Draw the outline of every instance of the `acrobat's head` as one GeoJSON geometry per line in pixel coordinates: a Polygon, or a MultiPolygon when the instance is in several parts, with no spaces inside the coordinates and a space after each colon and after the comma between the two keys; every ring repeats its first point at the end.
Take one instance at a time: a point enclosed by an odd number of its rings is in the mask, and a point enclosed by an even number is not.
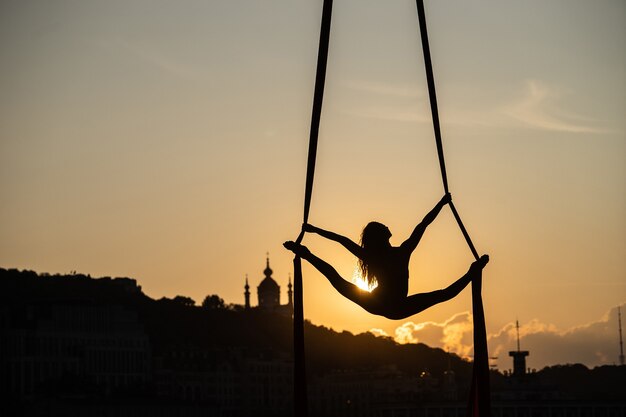
{"type": "Polygon", "coordinates": [[[369,222],[364,228],[361,235],[361,246],[364,248],[374,248],[388,246],[389,244],[389,239],[392,235],[388,227],[381,223],[377,222],[369,222]]]}

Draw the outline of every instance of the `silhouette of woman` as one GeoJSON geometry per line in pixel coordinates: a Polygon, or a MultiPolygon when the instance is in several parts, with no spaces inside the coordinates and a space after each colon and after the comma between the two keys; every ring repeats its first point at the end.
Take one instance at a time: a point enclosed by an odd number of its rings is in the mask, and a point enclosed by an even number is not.
{"type": "Polygon", "coordinates": [[[304,246],[291,241],[285,242],[284,246],[310,263],[324,275],[338,292],[371,313],[396,320],[407,318],[439,303],[450,300],[460,293],[480,272],[490,259],[486,254],[471,265],[467,273],[446,288],[426,293],[421,293],[408,296],[409,260],[412,253],[416,248],[426,229],[435,219],[443,207],[452,200],[448,192],[415,228],[409,238],[397,247],[392,247],[389,241],[391,233],[385,225],[377,222],[370,222],[363,230],[360,245],[341,235],[307,224],[303,225],[304,232],[315,233],[328,239],[339,243],[358,258],[362,276],[370,283],[375,282],[379,285],[370,292],[364,290],[341,277],[331,265],[314,255],[304,246]]]}

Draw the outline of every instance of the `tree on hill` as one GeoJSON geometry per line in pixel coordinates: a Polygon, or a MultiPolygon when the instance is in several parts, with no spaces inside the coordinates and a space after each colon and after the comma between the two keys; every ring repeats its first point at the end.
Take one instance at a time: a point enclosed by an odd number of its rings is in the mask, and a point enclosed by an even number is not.
{"type": "Polygon", "coordinates": [[[179,304],[186,306],[193,306],[195,305],[195,301],[191,298],[186,296],[176,295],[178,296],[174,297],[172,301],[179,304]]]}
{"type": "Polygon", "coordinates": [[[214,295],[207,295],[203,301],[201,306],[205,309],[222,309],[226,308],[226,306],[224,300],[217,295],[212,294],[214,295]]]}

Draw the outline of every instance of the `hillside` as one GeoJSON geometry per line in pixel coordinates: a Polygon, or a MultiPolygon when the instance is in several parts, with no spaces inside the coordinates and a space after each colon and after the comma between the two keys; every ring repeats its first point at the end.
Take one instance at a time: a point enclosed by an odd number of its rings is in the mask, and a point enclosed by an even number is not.
{"type": "MultiPolygon", "coordinates": [[[[202,307],[194,305],[192,300],[183,296],[155,300],[145,295],[135,280],[128,278],[92,278],[83,274],[67,275],[38,274],[32,271],[9,270],[0,268],[0,330],[32,327],[29,319],[33,310],[44,316],[55,305],[102,306],[118,306],[135,314],[150,342],[152,352],[156,357],[177,349],[198,349],[202,350],[238,348],[275,351],[290,357],[292,350],[292,321],[288,317],[264,312],[257,309],[245,310],[240,306],[226,306],[221,301],[214,305],[202,307]]],[[[441,379],[447,368],[455,371],[460,397],[465,397],[471,373],[471,364],[455,355],[421,344],[398,344],[389,338],[376,337],[368,333],[354,335],[348,332],[337,332],[326,327],[305,322],[305,337],[308,377],[320,376],[339,370],[369,370],[391,365],[408,375],[419,375],[426,370],[435,378],[441,379]]],[[[529,383],[544,390],[557,390],[566,397],[585,399],[594,398],[619,399],[621,394],[626,391],[626,367],[611,366],[589,369],[582,365],[560,365],[546,368],[528,376],[529,383]]],[[[510,379],[497,372],[492,372],[492,385],[495,390],[511,390],[510,379]]]]}

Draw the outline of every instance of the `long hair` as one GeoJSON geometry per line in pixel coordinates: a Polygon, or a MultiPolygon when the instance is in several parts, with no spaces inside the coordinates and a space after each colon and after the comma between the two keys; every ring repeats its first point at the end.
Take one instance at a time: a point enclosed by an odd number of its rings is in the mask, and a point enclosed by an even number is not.
{"type": "Polygon", "coordinates": [[[358,262],[360,271],[363,279],[369,284],[371,284],[376,281],[376,270],[379,263],[378,261],[381,255],[381,250],[387,243],[390,236],[388,228],[380,222],[369,222],[364,228],[361,235],[361,239],[360,243],[365,253],[363,259],[360,258],[358,262]]]}

